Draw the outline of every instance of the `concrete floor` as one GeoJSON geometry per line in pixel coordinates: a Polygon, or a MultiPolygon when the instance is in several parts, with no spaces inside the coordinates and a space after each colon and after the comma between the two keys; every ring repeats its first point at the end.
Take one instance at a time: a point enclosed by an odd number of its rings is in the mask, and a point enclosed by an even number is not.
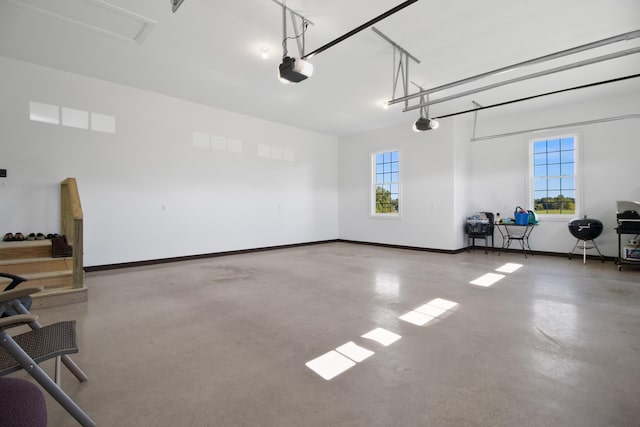
{"type": "MultiPolygon", "coordinates": [[[[79,384],[69,372],[63,372],[63,387],[100,426],[634,426],[640,425],[640,269],[625,268],[619,273],[614,264],[537,255],[526,259],[519,254],[484,254],[481,250],[455,255],[440,254],[343,243],[342,242],[87,274],[89,303],[38,310],[42,323],[77,319],[80,353],[73,357],[89,376],[89,383],[79,384]],[[305,364],[351,341],[375,354],[328,381],[305,364]],[[421,327],[398,318],[439,297],[458,304],[421,327]],[[523,266],[489,287],[469,283],[507,263],[519,263],[523,266]],[[402,337],[388,346],[361,336],[379,327],[402,337]]],[[[49,426],[76,426],[72,418],[48,398],[49,426]]],[[[51,373],[51,361],[42,365],[51,373]]]]}

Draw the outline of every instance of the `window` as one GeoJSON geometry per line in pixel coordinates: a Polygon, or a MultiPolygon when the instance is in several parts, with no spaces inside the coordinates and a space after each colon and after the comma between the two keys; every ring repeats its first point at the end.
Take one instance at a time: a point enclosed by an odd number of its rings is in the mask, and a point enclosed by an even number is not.
{"type": "Polygon", "coordinates": [[[546,139],[532,141],[532,196],[534,209],[538,213],[544,215],[576,215],[576,152],[577,138],[573,136],[564,136],[546,139]]]}
{"type": "Polygon", "coordinates": [[[389,151],[385,152],[374,153],[372,157],[373,169],[373,194],[372,198],[373,202],[372,211],[372,215],[381,215],[398,216],[400,211],[399,200],[400,202],[400,186],[399,163],[399,151],[389,151]]]}
{"type": "Polygon", "coordinates": [[[65,107],[61,107],[57,105],[47,104],[30,101],[29,104],[30,120],[35,121],[81,129],[110,133],[116,133],[116,120],[114,116],[96,113],[65,107]]]}

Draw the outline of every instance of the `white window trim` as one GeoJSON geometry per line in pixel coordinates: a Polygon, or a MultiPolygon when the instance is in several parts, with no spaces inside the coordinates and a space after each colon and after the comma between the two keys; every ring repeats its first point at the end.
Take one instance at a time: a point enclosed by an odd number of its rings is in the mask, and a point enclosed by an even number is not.
{"type": "Polygon", "coordinates": [[[533,189],[534,175],[533,160],[533,142],[547,139],[554,139],[574,137],[575,161],[575,193],[576,197],[574,214],[545,214],[536,212],[540,221],[563,222],[569,219],[582,217],[583,208],[582,175],[582,167],[583,163],[582,152],[582,133],[578,131],[571,132],[561,133],[552,132],[541,134],[532,135],[528,137],[528,180],[526,200],[527,200],[531,209],[535,209],[533,189]]]}
{"type": "Polygon", "coordinates": [[[369,217],[375,219],[392,219],[396,220],[402,218],[403,210],[403,191],[402,187],[403,177],[403,166],[402,151],[401,147],[396,147],[394,148],[382,149],[371,153],[370,168],[371,172],[369,190],[369,217]],[[376,155],[381,153],[397,151],[398,153],[398,167],[399,171],[398,176],[398,213],[376,213],[376,199],[375,195],[376,185],[376,155]]]}

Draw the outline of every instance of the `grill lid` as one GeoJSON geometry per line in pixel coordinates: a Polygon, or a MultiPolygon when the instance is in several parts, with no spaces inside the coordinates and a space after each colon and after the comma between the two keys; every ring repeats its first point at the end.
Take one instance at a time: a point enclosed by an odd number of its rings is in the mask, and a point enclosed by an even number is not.
{"type": "Polygon", "coordinates": [[[597,219],[589,218],[576,218],[571,220],[568,224],[568,228],[571,234],[578,239],[585,240],[593,240],[601,234],[603,230],[603,225],[601,221],[597,219]]]}

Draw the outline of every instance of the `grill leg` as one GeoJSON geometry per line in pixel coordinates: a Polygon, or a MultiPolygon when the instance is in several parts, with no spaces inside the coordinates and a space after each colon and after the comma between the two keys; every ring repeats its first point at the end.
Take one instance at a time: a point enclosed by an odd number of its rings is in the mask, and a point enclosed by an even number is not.
{"type": "Polygon", "coordinates": [[[600,257],[601,257],[601,261],[604,263],[605,262],[605,258],[604,257],[599,250],[595,242],[595,240],[592,240],[592,242],[600,257]]]}
{"type": "Polygon", "coordinates": [[[573,248],[569,253],[569,259],[571,259],[573,254],[574,254],[575,250],[577,247],[580,241],[580,239],[577,239],[576,243],[573,248]]]}
{"type": "Polygon", "coordinates": [[[587,242],[590,241],[593,243],[593,248],[595,248],[598,253],[600,257],[602,262],[606,262],[604,257],[601,253],[595,242],[595,240],[585,240],[577,239],[576,244],[575,244],[573,249],[572,250],[569,254],[569,258],[570,260],[574,252],[580,242],[582,242],[582,246],[579,248],[583,249],[583,264],[586,264],[586,253],[587,249],[591,249],[592,248],[587,246],[587,242]]]}

